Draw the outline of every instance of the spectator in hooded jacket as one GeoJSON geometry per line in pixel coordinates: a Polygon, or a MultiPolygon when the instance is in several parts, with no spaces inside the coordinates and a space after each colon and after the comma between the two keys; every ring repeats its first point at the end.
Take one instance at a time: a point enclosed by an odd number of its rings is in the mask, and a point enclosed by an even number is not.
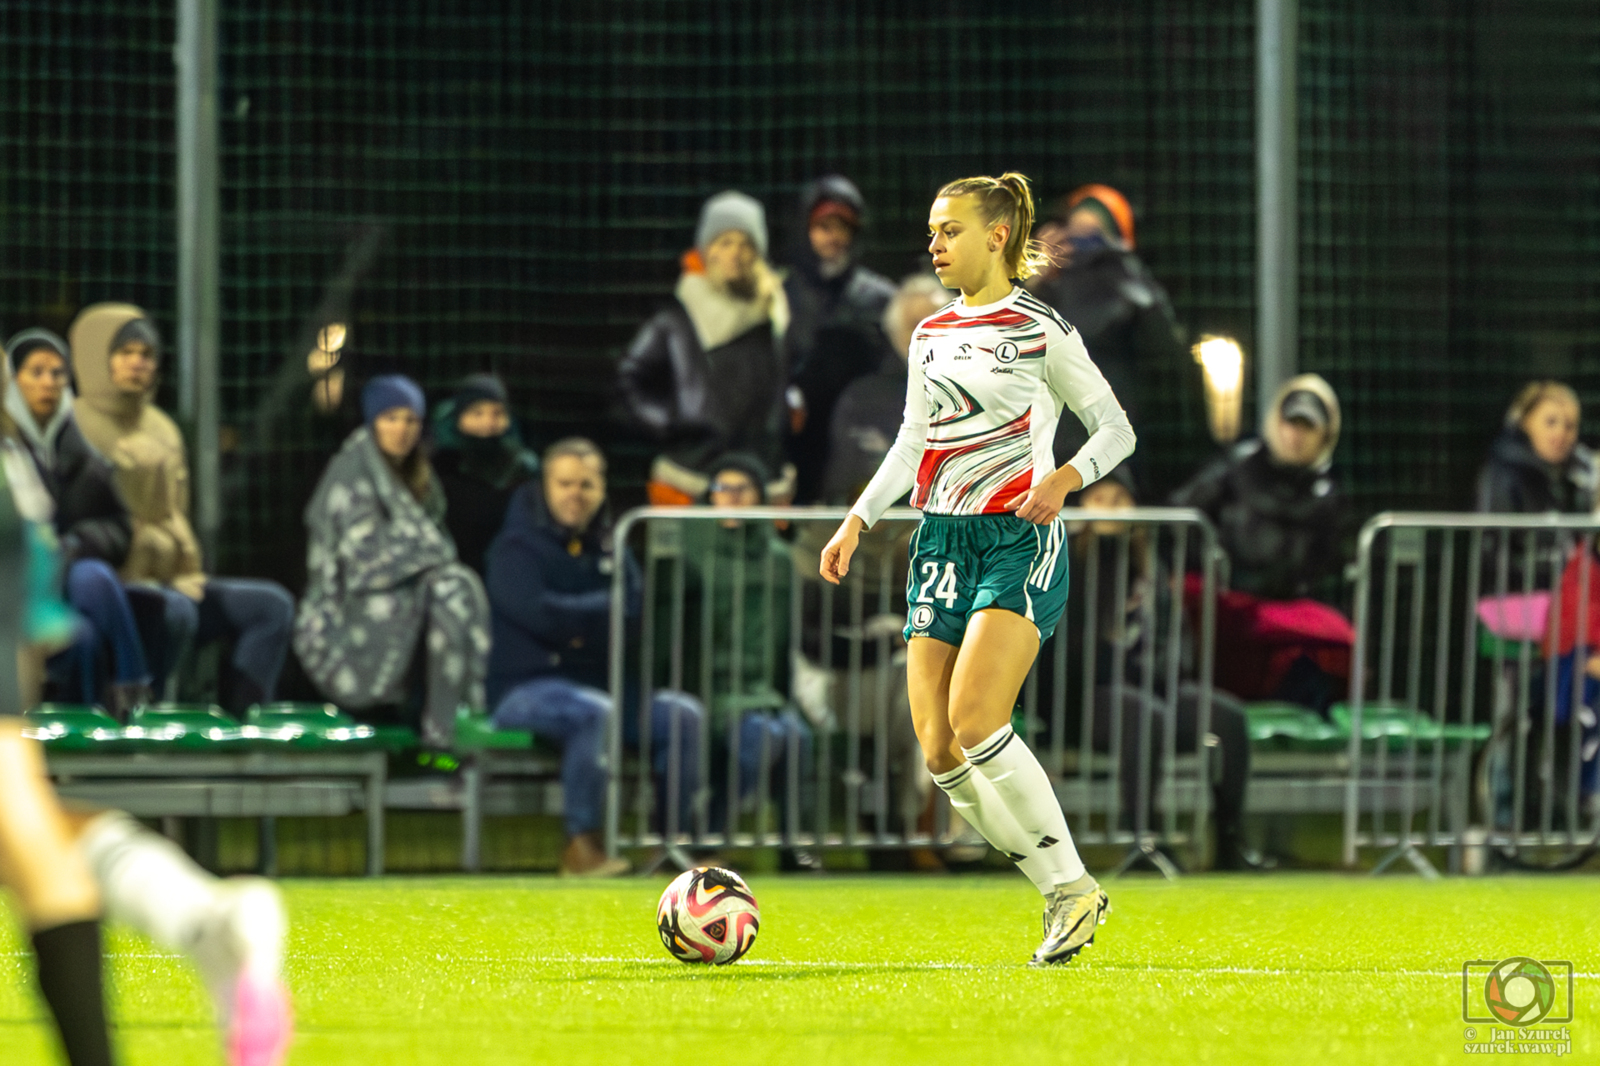
{"type": "Polygon", "coordinates": [[[115,571],[126,559],[131,538],[129,513],[116,487],[111,465],[86,442],[73,416],[73,394],[69,381],[67,344],[48,330],[30,329],[11,337],[5,348],[9,379],[4,405],[51,501],[53,524],[61,554],[65,598],[84,620],[74,645],[49,661],[56,698],[76,703],[103,703],[119,719],[150,698],[152,679],[130,598],[115,571]],[[110,664],[109,678],[102,678],[101,659],[110,664]]]}
{"type": "Polygon", "coordinates": [[[1216,684],[1242,699],[1285,699],[1324,712],[1346,692],[1353,628],[1340,612],[1313,599],[1341,568],[1341,536],[1345,513],[1343,498],[1331,469],[1340,429],[1340,407],[1332,388],[1318,375],[1304,373],[1279,388],[1263,419],[1261,437],[1244,442],[1206,467],[1172,497],[1174,505],[1196,507],[1210,517],[1229,564],[1229,590],[1218,599],[1216,684]]]}
{"type": "MultiPolygon", "coordinates": [[[[606,858],[600,835],[608,773],[604,740],[615,705],[607,690],[614,561],[609,522],[604,518],[606,459],[592,441],[567,437],[544,450],[541,478],[526,482],[513,496],[505,524],[486,555],[493,636],[487,691],[496,728],[528,731],[561,747],[564,818],[568,841],[561,859],[561,872],[568,876],[607,877],[627,872],[626,860],[606,858]]],[[[652,762],[658,785],[659,826],[670,835],[690,829],[693,791],[699,780],[701,705],[685,693],[662,690],[653,693],[649,710],[652,762]],[[673,759],[678,760],[679,793],[673,798],[663,794],[673,759]]],[[[631,622],[640,613],[641,577],[631,554],[625,554],[626,614],[631,622]]],[[[640,736],[637,694],[624,693],[623,744],[637,749],[640,736]]]]}
{"type": "MultiPolygon", "coordinates": [[[[1188,360],[1182,331],[1167,294],[1136,253],[1134,214],[1125,196],[1110,186],[1090,183],[1065,196],[1059,217],[1039,227],[1037,239],[1048,248],[1054,265],[1029,280],[1027,288],[1053,308],[1080,333],[1091,358],[1100,369],[1133,422],[1139,422],[1141,381],[1174,373],[1188,360]]],[[[1076,420],[1063,419],[1058,431],[1056,455],[1072,455],[1081,429],[1076,420]]]]}
{"type": "Polygon", "coordinates": [[[439,406],[433,418],[433,465],[447,501],[445,522],[454,540],[460,562],[483,577],[487,548],[502,527],[508,504],[516,488],[538,474],[538,456],[524,445],[517,422],[510,416],[507,392],[502,382],[492,374],[472,374],[462,381],[451,398],[439,406]]]}
{"type": "Polygon", "coordinates": [[[207,575],[189,519],[189,478],[183,438],[173,420],[152,403],[162,352],[160,334],[145,312],[131,304],[101,303],[81,311],[70,329],[71,354],[80,393],[73,412],[85,439],[111,463],[116,472],[116,482],[132,517],[132,540],[120,573],[124,581],[157,587],[164,597],[169,644],[168,663],[182,661],[183,648],[203,646],[220,639],[231,642],[231,653],[223,664],[219,702],[237,713],[252,703],[272,701],[289,644],[295,604],[283,586],[268,581],[207,575]]]}
{"type": "Polygon", "coordinates": [[[306,508],[308,582],[295,625],[294,646],[309,677],[330,700],[354,709],[407,705],[411,696],[416,661],[424,664],[420,732],[423,746],[439,751],[451,745],[459,709],[481,712],[485,706],[483,683],[489,646],[488,606],[481,579],[459,561],[444,519],[446,499],[420,442],[425,406],[422,390],[408,377],[384,374],[369,381],[360,396],[365,424],[352,432],[330,462],[306,508]]]}
{"type": "Polygon", "coordinates": [[[731,449],[751,453],[780,475],[768,488],[771,497],[793,499],[794,470],[782,465],[789,415],[784,337],[791,317],[783,286],[766,261],[768,241],[764,210],[758,200],[733,190],[712,196],[703,206],[695,236],[696,247],[685,255],[673,302],[649,319],[634,338],[619,365],[619,388],[633,421],[665,447],[652,464],[648,489],[652,503],[684,506],[703,496],[709,481],[707,464],[731,449]]]}
{"type": "Polygon", "coordinates": [[[803,235],[783,283],[792,316],[787,336],[791,378],[801,400],[800,427],[789,449],[797,470],[796,500],[805,504],[820,499],[829,456],[831,420],[840,394],[853,380],[876,372],[889,356],[881,322],[885,308],[896,289],[889,281],[856,261],[856,242],[864,221],[865,203],[857,187],[842,175],[829,175],[810,183],[800,195],[803,235]]]}

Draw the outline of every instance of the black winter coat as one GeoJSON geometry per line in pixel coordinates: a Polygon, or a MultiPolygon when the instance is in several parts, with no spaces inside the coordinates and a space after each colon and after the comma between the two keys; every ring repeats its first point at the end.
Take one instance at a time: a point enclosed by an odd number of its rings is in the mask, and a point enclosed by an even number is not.
{"type": "Polygon", "coordinates": [[[1270,599],[1289,599],[1310,596],[1321,579],[1340,568],[1340,538],[1346,515],[1343,495],[1326,467],[1289,467],[1276,464],[1262,441],[1255,439],[1243,442],[1205,468],[1173,496],[1173,505],[1201,509],[1216,526],[1219,542],[1231,564],[1230,587],[1270,599]]]}
{"type": "Polygon", "coordinates": [[[784,395],[787,385],[786,363],[770,324],[762,323],[709,350],[703,350],[688,312],[677,300],[650,318],[635,337],[619,365],[619,388],[634,422],[666,446],[666,456],[682,467],[703,473],[711,463],[729,451],[752,453],[773,472],[782,468],[787,409],[784,395]]]}
{"type": "MultiPolygon", "coordinates": [[[[1524,430],[1510,425],[1495,440],[1479,477],[1475,510],[1480,513],[1538,514],[1552,512],[1587,513],[1595,506],[1595,458],[1588,448],[1578,444],[1566,463],[1555,467],[1539,458],[1524,430]]],[[[1484,536],[1482,584],[1485,594],[1498,589],[1500,546],[1506,545],[1506,590],[1521,591],[1531,579],[1534,588],[1550,589],[1565,563],[1565,554],[1551,537],[1534,534],[1530,539],[1536,555],[1531,577],[1527,565],[1528,533],[1514,533],[1504,539],[1492,530],[1484,536]]]]}
{"type": "Polygon", "coordinates": [[[20,434],[55,505],[54,525],[65,564],[79,558],[101,559],[113,567],[120,567],[126,559],[131,542],[131,523],[128,508],[115,484],[113,467],[84,437],[70,414],[55,440],[54,457],[49,456],[46,446],[32,434],[20,434]]]}
{"type": "Polygon", "coordinates": [[[1594,508],[1595,478],[1594,459],[1588,449],[1579,445],[1564,465],[1556,466],[1546,463],[1534,452],[1528,436],[1519,426],[1506,427],[1494,442],[1479,477],[1475,510],[1481,513],[1543,513],[1547,512],[1586,513],[1594,508]]]}
{"type": "MultiPolygon", "coordinates": [[[[1056,276],[1041,284],[1034,293],[1079,331],[1090,356],[1133,421],[1141,415],[1140,381],[1175,372],[1184,362],[1185,354],[1181,331],[1167,293],[1135,253],[1104,245],[1076,253],[1071,263],[1056,276]]],[[[1065,418],[1059,423],[1056,453],[1059,463],[1071,456],[1082,442],[1082,428],[1076,419],[1065,418]]]]}

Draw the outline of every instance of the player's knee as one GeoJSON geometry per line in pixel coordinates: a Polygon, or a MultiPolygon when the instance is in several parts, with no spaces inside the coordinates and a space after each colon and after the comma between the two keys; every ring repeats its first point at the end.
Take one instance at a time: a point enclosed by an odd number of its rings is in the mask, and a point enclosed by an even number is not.
{"type": "Polygon", "coordinates": [[[926,765],[930,773],[937,775],[949,772],[961,764],[964,759],[954,743],[935,748],[924,745],[923,752],[926,765]]]}

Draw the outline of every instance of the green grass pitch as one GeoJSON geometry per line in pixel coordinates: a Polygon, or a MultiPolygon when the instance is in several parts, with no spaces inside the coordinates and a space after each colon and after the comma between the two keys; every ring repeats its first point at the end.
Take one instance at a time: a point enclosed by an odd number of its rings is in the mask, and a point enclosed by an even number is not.
{"type": "MultiPolygon", "coordinates": [[[[1459,973],[1464,960],[1520,956],[1572,960],[1577,971],[1571,1053],[1590,1062],[1600,1048],[1594,957],[1600,926],[1593,880],[1576,877],[1423,880],[1287,874],[1263,877],[1195,876],[1172,885],[1140,878],[1109,883],[1114,913],[1090,950],[1069,966],[1035,972],[1022,965],[1038,938],[1038,898],[1020,877],[756,876],[751,882],[764,911],[761,933],[748,960],[720,970],[671,962],[656,939],[653,910],[665,877],[579,885],[542,878],[286,882],[294,925],[288,965],[300,1024],[291,1064],[635,1064],[991,1062],[1006,1063],[1456,1063],[1465,1057],[1459,973]]],[[[119,931],[110,938],[111,1005],[125,1066],[181,1066],[220,1061],[203,991],[185,962],[119,931]]],[[[31,965],[8,921],[0,951],[0,1059],[11,1066],[52,1062],[48,1031],[28,983],[31,965]]]]}

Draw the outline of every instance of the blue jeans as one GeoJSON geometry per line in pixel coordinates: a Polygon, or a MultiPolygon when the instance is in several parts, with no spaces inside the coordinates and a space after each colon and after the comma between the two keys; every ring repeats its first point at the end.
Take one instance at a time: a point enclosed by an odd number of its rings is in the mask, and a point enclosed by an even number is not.
{"type": "MultiPolygon", "coordinates": [[[[1555,723],[1559,728],[1558,733],[1568,731],[1573,704],[1573,686],[1575,681],[1581,681],[1578,710],[1579,720],[1580,773],[1579,777],[1581,796],[1593,795],[1600,780],[1600,713],[1600,682],[1584,673],[1586,657],[1581,651],[1561,659],[1558,665],[1555,723]]],[[[1542,715],[1542,686],[1534,702],[1535,713],[1542,715]]]]}
{"type": "Polygon", "coordinates": [[[103,682],[102,663],[109,662],[111,681],[117,684],[147,683],[152,678],[126,590],[111,566],[100,559],[79,559],[70,565],[64,579],[64,598],[80,616],[81,623],[73,644],[50,659],[47,666],[50,677],[65,701],[87,704],[97,702],[103,682]]]}
{"type": "Polygon", "coordinates": [[[231,711],[241,711],[251,703],[272,701],[289,646],[294,614],[294,601],[287,591],[273,582],[250,579],[212,577],[206,582],[203,600],[197,602],[168,586],[161,589],[166,602],[166,621],[170,646],[169,663],[182,661],[187,653],[223,638],[231,639],[233,647],[224,679],[231,711]]]}
{"type": "MultiPolygon", "coordinates": [[[[495,728],[528,731],[562,746],[562,780],[565,828],[569,836],[599,831],[603,817],[608,770],[604,742],[608,720],[613,711],[611,698],[607,692],[560,677],[543,677],[516,686],[503,697],[492,715],[495,728]]],[[[687,827],[689,806],[698,778],[698,760],[703,710],[698,700],[680,692],[658,691],[653,698],[650,712],[652,764],[659,790],[668,779],[671,733],[676,719],[681,760],[678,767],[678,826],[687,827]]],[[[637,714],[624,715],[623,739],[626,746],[638,748],[637,714]]]]}
{"type": "MultiPolygon", "coordinates": [[[[808,789],[813,753],[813,733],[803,717],[793,709],[776,710],[745,710],[740,714],[738,732],[738,806],[750,801],[757,790],[763,768],[771,775],[769,785],[778,787],[780,796],[787,796],[786,783],[790,760],[794,759],[802,791],[808,789]]],[[[727,824],[727,779],[725,770],[712,780],[711,828],[720,832],[727,824]]],[[[730,753],[727,741],[724,737],[718,745],[724,753],[730,753]]]]}

